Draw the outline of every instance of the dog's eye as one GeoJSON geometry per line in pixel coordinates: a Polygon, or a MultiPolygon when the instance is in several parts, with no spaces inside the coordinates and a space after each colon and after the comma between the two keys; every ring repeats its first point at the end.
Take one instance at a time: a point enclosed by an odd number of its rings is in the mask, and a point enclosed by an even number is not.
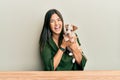
{"type": "Polygon", "coordinates": [[[73,31],[72,29],[71,31],[73,31]]]}
{"type": "Polygon", "coordinates": [[[68,29],[65,30],[68,31],[68,29]]]}

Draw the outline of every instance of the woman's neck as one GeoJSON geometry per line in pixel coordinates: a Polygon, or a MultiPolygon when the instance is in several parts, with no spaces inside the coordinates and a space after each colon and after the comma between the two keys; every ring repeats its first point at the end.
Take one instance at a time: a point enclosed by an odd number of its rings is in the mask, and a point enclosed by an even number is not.
{"type": "Polygon", "coordinates": [[[52,38],[58,41],[59,37],[59,35],[53,35],[52,38]]]}
{"type": "Polygon", "coordinates": [[[52,37],[57,46],[58,46],[59,36],[60,35],[52,35],[52,37]]]}

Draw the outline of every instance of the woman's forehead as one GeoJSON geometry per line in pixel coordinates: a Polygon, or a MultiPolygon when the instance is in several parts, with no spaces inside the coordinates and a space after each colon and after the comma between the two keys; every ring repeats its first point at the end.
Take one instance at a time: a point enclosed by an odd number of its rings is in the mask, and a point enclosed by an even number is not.
{"type": "Polygon", "coordinates": [[[56,19],[60,18],[55,12],[51,17],[51,19],[56,19]]]}

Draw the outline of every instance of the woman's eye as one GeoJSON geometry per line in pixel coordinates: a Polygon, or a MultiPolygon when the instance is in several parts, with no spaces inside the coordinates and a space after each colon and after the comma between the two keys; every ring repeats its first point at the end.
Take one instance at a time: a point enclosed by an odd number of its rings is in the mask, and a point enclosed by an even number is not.
{"type": "Polygon", "coordinates": [[[50,20],[50,23],[53,23],[54,21],[55,20],[50,20]]]}
{"type": "Polygon", "coordinates": [[[59,21],[61,21],[60,17],[58,20],[59,21]]]}

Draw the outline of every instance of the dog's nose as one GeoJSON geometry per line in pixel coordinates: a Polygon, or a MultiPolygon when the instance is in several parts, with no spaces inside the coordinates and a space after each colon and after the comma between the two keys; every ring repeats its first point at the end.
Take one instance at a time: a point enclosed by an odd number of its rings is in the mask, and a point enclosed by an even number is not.
{"type": "Polygon", "coordinates": [[[68,36],[69,36],[69,33],[65,34],[68,36]]]}

